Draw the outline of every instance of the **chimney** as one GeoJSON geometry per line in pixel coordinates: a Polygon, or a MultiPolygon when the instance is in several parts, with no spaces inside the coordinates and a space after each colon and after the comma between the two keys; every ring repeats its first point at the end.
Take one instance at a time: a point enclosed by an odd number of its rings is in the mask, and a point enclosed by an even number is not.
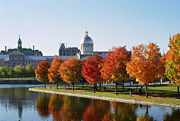
{"type": "Polygon", "coordinates": [[[35,50],[35,46],[33,44],[33,52],[35,50]]]}
{"type": "Polygon", "coordinates": [[[7,52],[7,46],[5,46],[5,52],[7,52]]]}

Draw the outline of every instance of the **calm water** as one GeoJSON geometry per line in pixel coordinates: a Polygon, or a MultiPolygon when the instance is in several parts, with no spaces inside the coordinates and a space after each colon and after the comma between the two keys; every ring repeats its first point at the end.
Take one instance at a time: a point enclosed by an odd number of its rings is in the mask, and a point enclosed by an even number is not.
{"type": "Polygon", "coordinates": [[[33,92],[28,91],[29,85],[23,86],[18,85],[14,86],[10,85],[0,85],[0,121],[39,121],[43,120],[48,121],[56,120],[63,121],[137,121],[155,121],[153,120],[160,121],[180,121],[180,110],[175,108],[164,107],[154,106],[139,105],[124,103],[113,102],[97,100],[81,98],[65,96],[57,95],[52,94],[52,95],[48,94],[33,92]],[[14,88],[8,88],[12,86],[14,88]]]}

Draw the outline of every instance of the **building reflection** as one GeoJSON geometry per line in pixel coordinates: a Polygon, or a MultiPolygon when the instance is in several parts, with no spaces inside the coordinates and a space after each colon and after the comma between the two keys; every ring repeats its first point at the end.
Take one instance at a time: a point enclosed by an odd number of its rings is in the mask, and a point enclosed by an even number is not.
{"type": "Polygon", "coordinates": [[[4,89],[0,89],[0,100],[1,106],[2,104],[5,108],[5,109],[7,113],[9,109],[13,110],[17,110],[18,115],[18,119],[21,120],[22,120],[23,110],[24,105],[26,108],[31,107],[33,107],[31,106],[35,104],[29,103],[30,99],[32,102],[32,100],[36,100],[38,96],[38,94],[30,92],[27,88],[2,88],[4,89]]]}

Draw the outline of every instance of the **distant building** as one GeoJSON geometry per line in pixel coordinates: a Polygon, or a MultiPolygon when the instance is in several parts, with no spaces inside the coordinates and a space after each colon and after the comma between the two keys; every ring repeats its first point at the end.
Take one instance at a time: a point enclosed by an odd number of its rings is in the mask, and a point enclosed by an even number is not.
{"type": "Polygon", "coordinates": [[[9,49],[7,51],[7,46],[5,46],[5,50],[2,50],[0,53],[0,55],[7,55],[16,51],[18,51],[26,55],[27,57],[27,55],[32,56],[42,56],[43,55],[41,51],[37,50],[36,51],[33,45],[33,49],[29,48],[23,48],[22,46],[22,42],[20,37],[19,35],[18,44],[17,48],[9,49]]]}
{"type": "Polygon", "coordinates": [[[92,38],[89,36],[87,31],[86,30],[85,35],[81,40],[80,45],[80,51],[77,55],[77,58],[82,59],[86,59],[90,56],[94,55],[98,55],[104,57],[105,57],[111,52],[109,51],[94,51],[94,44],[92,38]]]}
{"type": "Polygon", "coordinates": [[[61,43],[59,50],[59,56],[76,56],[79,51],[80,50],[76,47],[65,47],[65,43],[61,43]]]}
{"type": "MultiPolygon", "coordinates": [[[[14,67],[18,65],[23,65],[21,66],[30,65],[36,66],[42,61],[46,61],[50,63],[51,63],[54,58],[58,57],[60,56],[42,56],[42,52],[38,50],[34,50],[34,46],[33,45],[33,49],[23,48],[22,47],[22,42],[20,38],[19,36],[18,44],[17,48],[13,49],[8,49],[8,51],[6,46],[4,51],[1,51],[0,56],[0,66],[5,66],[14,67]]],[[[62,60],[66,60],[70,57],[73,57],[71,56],[62,56],[61,58],[62,60]]]]}

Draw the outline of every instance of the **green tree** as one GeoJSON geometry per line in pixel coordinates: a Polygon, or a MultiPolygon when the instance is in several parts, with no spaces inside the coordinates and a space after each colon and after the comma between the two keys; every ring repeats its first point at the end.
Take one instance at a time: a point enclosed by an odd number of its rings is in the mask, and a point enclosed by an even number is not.
{"type": "Polygon", "coordinates": [[[34,66],[30,65],[26,65],[25,67],[25,71],[27,76],[34,77],[35,75],[35,70],[36,68],[34,66]]]}
{"type": "Polygon", "coordinates": [[[9,67],[7,66],[1,66],[0,69],[0,76],[1,74],[3,78],[4,76],[4,78],[7,77],[9,69],[9,67]]]}
{"type": "Polygon", "coordinates": [[[166,61],[165,68],[166,66],[165,73],[165,74],[170,81],[171,79],[172,83],[174,83],[177,87],[178,95],[179,97],[179,93],[180,79],[180,34],[176,34],[169,42],[170,46],[171,44],[171,49],[167,52],[165,56],[166,60],[165,63],[166,61]]]}
{"type": "Polygon", "coordinates": [[[13,68],[9,68],[8,72],[7,73],[8,76],[11,77],[14,75],[14,71],[13,68]]]}
{"type": "Polygon", "coordinates": [[[14,69],[15,75],[20,76],[24,76],[26,74],[26,70],[24,66],[18,65],[14,67],[14,69]]]}

